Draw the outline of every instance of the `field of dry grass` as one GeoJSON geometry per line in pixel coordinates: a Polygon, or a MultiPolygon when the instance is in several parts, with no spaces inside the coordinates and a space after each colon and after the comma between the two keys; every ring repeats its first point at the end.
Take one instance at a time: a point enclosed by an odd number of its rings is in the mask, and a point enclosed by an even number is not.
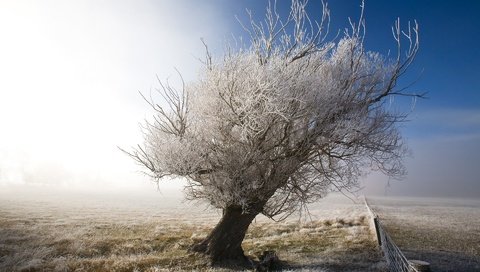
{"type": "MultiPolygon", "coordinates": [[[[164,271],[179,270],[221,271],[226,269],[209,269],[203,257],[188,252],[189,245],[205,236],[219,218],[219,214],[198,205],[189,204],[158,194],[148,196],[132,195],[78,195],[58,193],[24,195],[20,194],[0,193],[0,271],[164,271]]],[[[311,208],[311,217],[300,222],[295,218],[279,224],[260,217],[250,228],[243,245],[247,255],[254,258],[266,250],[275,250],[282,261],[283,269],[289,271],[384,271],[385,267],[380,253],[371,237],[364,206],[339,197],[331,197],[311,208]]]]}
{"type": "Polygon", "coordinates": [[[393,239],[409,259],[420,259],[431,263],[432,272],[456,271],[462,271],[466,272],[480,271],[480,200],[470,199],[445,199],[423,198],[369,198],[370,205],[377,212],[393,239]]]}

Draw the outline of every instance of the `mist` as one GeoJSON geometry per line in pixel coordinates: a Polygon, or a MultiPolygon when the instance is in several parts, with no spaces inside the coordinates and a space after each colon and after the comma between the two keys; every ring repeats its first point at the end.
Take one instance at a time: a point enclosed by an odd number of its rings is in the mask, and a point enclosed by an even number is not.
{"type": "MultiPolygon", "coordinates": [[[[152,115],[151,110],[138,93],[148,94],[158,86],[157,78],[178,81],[175,69],[179,70],[186,81],[195,80],[201,57],[205,54],[200,38],[204,38],[214,52],[221,52],[224,39],[238,26],[233,18],[233,8],[213,2],[183,1],[179,3],[172,1],[84,1],[80,2],[46,1],[38,2],[26,1],[5,1],[0,3],[0,32],[3,36],[0,46],[0,74],[0,121],[2,128],[0,135],[0,190],[4,192],[50,192],[54,190],[105,192],[112,191],[161,195],[162,188],[181,196],[183,182],[168,182],[157,187],[130,158],[121,152],[118,147],[127,149],[143,141],[138,124],[152,115]]],[[[409,174],[402,181],[390,181],[378,173],[362,178],[364,194],[452,197],[480,197],[479,169],[477,164],[480,159],[480,115],[478,110],[445,109],[425,110],[421,108],[402,128],[413,155],[405,160],[409,174]]]]}
{"type": "Polygon", "coordinates": [[[403,180],[390,180],[380,174],[374,174],[364,179],[364,192],[368,194],[381,195],[416,196],[441,197],[463,197],[476,198],[480,197],[480,170],[478,166],[480,159],[480,112],[469,110],[438,110],[416,113],[417,118],[405,124],[405,136],[412,155],[404,159],[408,174],[403,180]]]}
{"type": "Polygon", "coordinates": [[[156,76],[162,79],[175,77],[177,68],[187,82],[195,77],[205,49],[199,38],[204,38],[211,43],[213,48],[220,43],[229,25],[218,23],[224,20],[220,8],[212,3],[151,1],[86,1],[71,3],[60,1],[6,1],[0,3],[0,32],[2,36],[0,47],[0,74],[0,122],[2,126],[0,139],[0,190],[10,186],[43,186],[73,188],[81,190],[113,190],[117,188],[144,188],[152,185],[140,170],[118,147],[127,149],[142,141],[139,124],[152,113],[138,92],[147,95],[158,86],[156,76]]]}

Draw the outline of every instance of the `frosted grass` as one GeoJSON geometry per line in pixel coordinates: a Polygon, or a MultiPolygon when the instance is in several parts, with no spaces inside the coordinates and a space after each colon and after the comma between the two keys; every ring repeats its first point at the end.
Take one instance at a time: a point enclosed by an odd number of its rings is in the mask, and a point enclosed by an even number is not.
{"type": "MultiPolygon", "coordinates": [[[[193,269],[204,271],[229,271],[225,269],[210,269],[202,258],[188,252],[190,244],[204,237],[219,219],[221,214],[197,203],[183,202],[178,193],[165,191],[161,194],[155,191],[143,193],[68,193],[59,191],[41,192],[0,192],[0,271],[26,271],[30,270],[65,271],[189,271],[193,269]]],[[[278,224],[264,217],[258,217],[249,230],[243,244],[246,254],[254,258],[266,250],[276,250],[287,271],[383,271],[384,267],[381,256],[371,236],[366,219],[366,210],[361,202],[356,204],[345,198],[332,196],[311,207],[311,217],[300,220],[296,216],[278,224]]]]}

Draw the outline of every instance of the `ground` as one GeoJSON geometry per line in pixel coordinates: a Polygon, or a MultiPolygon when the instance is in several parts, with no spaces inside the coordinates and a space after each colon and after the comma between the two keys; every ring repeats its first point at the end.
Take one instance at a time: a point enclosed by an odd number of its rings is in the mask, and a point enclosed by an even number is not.
{"type": "MultiPolygon", "coordinates": [[[[221,214],[196,203],[187,203],[167,192],[160,193],[154,190],[150,194],[124,193],[74,193],[55,190],[39,191],[33,190],[29,192],[19,191],[0,191],[0,271],[169,271],[174,270],[229,271],[221,268],[210,269],[205,259],[188,251],[189,245],[203,238],[219,219],[221,214]]],[[[275,250],[282,261],[283,271],[385,271],[385,264],[372,236],[365,207],[360,198],[355,203],[344,197],[333,195],[310,207],[310,216],[300,220],[295,216],[279,224],[259,216],[249,229],[243,244],[246,255],[256,259],[264,250],[275,250]]],[[[480,200],[466,199],[398,198],[378,198],[368,198],[372,208],[377,212],[393,239],[409,259],[419,259],[430,262],[433,272],[456,271],[480,271],[480,200]]]]}
{"type": "Polygon", "coordinates": [[[480,200],[476,199],[402,198],[378,198],[369,198],[369,203],[378,215],[392,238],[409,259],[419,259],[430,263],[432,271],[437,272],[457,271],[468,272],[480,271],[480,200]]]}
{"type": "MultiPolygon", "coordinates": [[[[154,192],[150,195],[120,194],[75,194],[55,191],[46,193],[16,194],[0,193],[0,271],[157,271],[186,270],[223,271],[228,269],[210,269],[202,257],[187,251],[190,245],[204,237],[219,219],[220,214],[196,203],[184,203],[165,194],[154,192]]],[[[257,258],[266,250],[275,250],[282,262],[282,269],[289,271],[385,271],[385,266],[371,233],[365,208],[361,201],[355,203],[343,197],[333,196],[311,207],[311,216],[300,220],[296,216],[280,224],[259,216],[251,226],[243,243],[245,253],[252,258],[257,258]]]]}

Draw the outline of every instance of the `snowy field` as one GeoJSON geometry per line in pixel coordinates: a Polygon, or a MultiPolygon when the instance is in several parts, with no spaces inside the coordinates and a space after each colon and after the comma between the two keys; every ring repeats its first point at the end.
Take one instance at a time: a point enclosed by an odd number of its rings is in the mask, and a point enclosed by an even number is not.
{"type": "MultiPolygon", "coordinates": [[[[50,190],[0,190],[0,271],[139,271],[210,270],[200,256],[188,252],[189,245],[205,236],[219,219],[220,215],[200,204],[183,202],[177,190],[119,193],[75,193],[50,190]]],[[[310,208],[311,217],[303,218],[293,217],[279,224],[259,216],[250,228],[243,245],[246,254],[253,258],[257,257],[265,250],[275,250],[283,262],[284,270],[297,271],[384,271],[384,263],[370,232],[366,210],[360,199],[355,203],[342,196],[330,196],[310,208]]]]}
{"type": "Polygon", "coordinates": [[[436,272],[451,271],[480,271],[480,199],[416,198],[369,198],[369,203],[379,216],[394,240],[409,259],[418,259],[430,262],[432,270],[436,272]]]}

